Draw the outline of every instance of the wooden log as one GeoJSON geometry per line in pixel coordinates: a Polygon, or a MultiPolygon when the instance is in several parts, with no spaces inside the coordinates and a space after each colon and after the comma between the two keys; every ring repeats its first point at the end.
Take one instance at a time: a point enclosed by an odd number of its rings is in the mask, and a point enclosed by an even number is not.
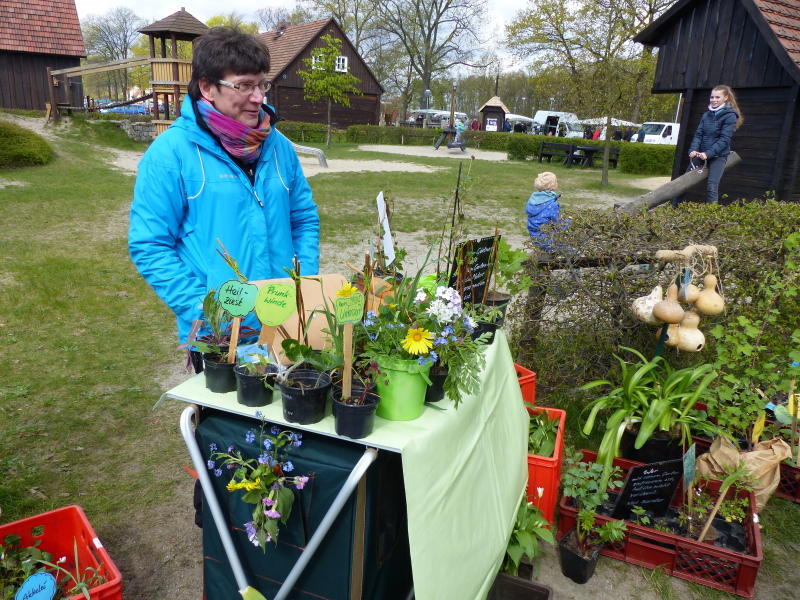
{"type": "MultiPolygon", "coordinates": [[[[689,172],[630,202],[615,205],[615,210],[626,213],[633,214],[637,212],[654,208],[680,196],[696,185],[706,180],[708,175],[707,169],[703,169],[703,173],[689,172]]],[[[729,156],[724,170],[734,167],[740,163],[742,158],[733,150],[729,156]]]]}

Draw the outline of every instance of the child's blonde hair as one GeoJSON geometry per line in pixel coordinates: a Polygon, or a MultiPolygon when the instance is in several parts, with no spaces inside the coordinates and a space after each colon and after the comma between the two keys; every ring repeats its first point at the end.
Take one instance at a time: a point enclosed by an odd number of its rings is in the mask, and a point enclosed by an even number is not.
{"type": "Polygon", "coordinates": [[[543,172],[538,174],[534,183],[535,188],[540,191],[544,190],[557,191],[558,189],[558,182],[555,174],[551,172],[543,172]]]}

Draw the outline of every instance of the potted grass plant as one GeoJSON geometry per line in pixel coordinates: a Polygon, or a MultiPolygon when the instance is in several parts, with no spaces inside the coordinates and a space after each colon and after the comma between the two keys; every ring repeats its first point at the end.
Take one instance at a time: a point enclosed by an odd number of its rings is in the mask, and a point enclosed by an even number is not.
{"type": "Polygon", "coordinates": [[[234,363],[228,361],[228,356],[230,337],[228,331],[232,322],[232,317],[218,301],[216,290],[209,290],[202,303],[204,320],[208,327],[209,333],[199,337],[192,343],[196,350],[202,353],[206,387],[213,392],[222,393],[230,392],[236,390],[236,381],[233,370],[234,363]]]}

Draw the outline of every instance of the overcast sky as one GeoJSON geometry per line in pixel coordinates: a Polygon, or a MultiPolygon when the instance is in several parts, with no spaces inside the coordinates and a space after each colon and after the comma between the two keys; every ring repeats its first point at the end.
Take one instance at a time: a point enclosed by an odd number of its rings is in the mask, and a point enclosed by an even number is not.
{"type": "MultiPolygon", "coordinates": [[[[224,2],[217,0],[208,0],[176,1],[172,3],[166,3],[162,0],[75,0],[79,17],[83,19],[90,15],[102,15],[117,7],[128,7],[149,24],[165,17],[179,10],[183,7],[188,7],[188,11],[202,22],[215,15],[235,12],[254,19],[255,9],[270,6],[274,7],[290,5],[286,0],[228,0],[224,2]]],[[[527,0],[488,0],[489,13],[487,35],[492,35],[495,44],[499,44],[505,24],[511,21],[516,13],[527,5],[527,0]]],[[[511,67],[510,62],[505,68],[511,67]]]]}

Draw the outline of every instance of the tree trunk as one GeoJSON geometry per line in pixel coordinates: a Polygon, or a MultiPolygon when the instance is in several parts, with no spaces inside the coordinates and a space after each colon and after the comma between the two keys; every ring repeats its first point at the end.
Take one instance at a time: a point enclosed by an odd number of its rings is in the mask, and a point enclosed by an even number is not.
{"type": "Polygon", "coordinates": [[[331,142],[331,127],[332,129],[331,122],[331,100],[332,99],[328,98],[327,107],[327,127],[326,144],[326,148],[330,148],[331,142]]]}
{"type": "Polygon", "coordinates": [[[601,187],[607,187],[609,183],[608,178],[609,157],[610,155],[611,139],[612,135],[611,124],[610,107],[609,112],[606,117],[606,123],[605,127],[606,131],[603,153],[601,175],[601,181],[600,183],[601,187]]]}

